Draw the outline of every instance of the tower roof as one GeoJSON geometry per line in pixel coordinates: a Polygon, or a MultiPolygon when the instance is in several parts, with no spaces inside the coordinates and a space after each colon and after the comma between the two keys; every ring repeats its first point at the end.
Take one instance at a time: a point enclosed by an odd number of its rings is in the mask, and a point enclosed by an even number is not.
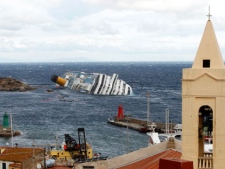
{"type": "Polygon", "coordinates": [[[193,64],[192,67],[192,68],[197,69],[204,68],[221,69],[225,69],[224,64],[222,56],[220,50],[217,40],[212,23],[209,16],[209,18],[208,21],[207,21],[203,35],[193,64]]]}

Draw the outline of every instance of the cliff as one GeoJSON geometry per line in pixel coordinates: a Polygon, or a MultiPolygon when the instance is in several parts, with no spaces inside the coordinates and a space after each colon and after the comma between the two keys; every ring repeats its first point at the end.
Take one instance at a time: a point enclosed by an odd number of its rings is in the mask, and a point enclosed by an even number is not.
{"type": "Polygon", "coordinates": [[[24,92],[29,90],[33,90],[37,89],[35,88],[23,83],[23,82],[17,80],[9,77],[5,78],[6,77],[0,77],[0,91],[17,91],[24,92]]]}

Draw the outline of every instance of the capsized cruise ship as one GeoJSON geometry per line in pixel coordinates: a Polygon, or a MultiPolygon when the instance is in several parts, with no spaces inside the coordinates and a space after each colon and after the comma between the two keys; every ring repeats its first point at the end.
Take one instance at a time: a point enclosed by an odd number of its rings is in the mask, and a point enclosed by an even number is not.
{"type": "Polygon", "coordinates": [[[120,79],[118,79],[118,74],[114,74],[111,76],[105,74],[99,73],[90,73],[80,72],[70,71],[72,72],[67,72],[61,77],[56,75],[52,75],[51,80],[61,87],[70,88],[68,89],[79,91],[77,92],[82,92],[90,94],[99,95],[132,95],[133,92],[131,87],[124,81],[120,79]]]}

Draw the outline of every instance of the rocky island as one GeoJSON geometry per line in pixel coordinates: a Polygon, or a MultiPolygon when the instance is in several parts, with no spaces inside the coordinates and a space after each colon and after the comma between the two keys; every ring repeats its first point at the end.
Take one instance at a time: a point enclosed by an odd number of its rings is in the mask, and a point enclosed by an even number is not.
{"type": "Polygon", "coordinates": [[[30,86],[18,80],[14,79],[10,77],[0,77],[0,91],[15,91],[24,92],[30,90],[35,90],[36,88],[30,86]]]}

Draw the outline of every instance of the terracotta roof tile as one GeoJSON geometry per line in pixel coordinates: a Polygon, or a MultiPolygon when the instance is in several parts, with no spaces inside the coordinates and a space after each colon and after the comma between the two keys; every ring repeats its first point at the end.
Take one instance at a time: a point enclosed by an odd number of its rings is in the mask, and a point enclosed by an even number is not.
{"type": "Polygon", "coordinates": [[[17,147],[17,148],[8,147],[1,155],[0,153],[0,160],[2,161],[6,161],[23,162],[25,160],[26,160],[32,157],[33,153],[36,154],[42,151],[44,151],[43,149],[39,148],[21,148],[17,147]]]}
{"type": "Polygon", "coordinates": [[[182,155],[181,152],[177,151],[173,149],[169,149],[167,150],[166,150],[162,152],[152,156],[133,163],[127,165],[119,168],[117,169],[158,169],[159,167],[159,159],[162,158],[176,158],[180,159],[181,155],[182,155]]]}
{"type": "Polygon", "coordinates": [[[14,164],[9,164],[9,167],[21,167],[23,165],[20,163],[12,163],[14,164]]]}

